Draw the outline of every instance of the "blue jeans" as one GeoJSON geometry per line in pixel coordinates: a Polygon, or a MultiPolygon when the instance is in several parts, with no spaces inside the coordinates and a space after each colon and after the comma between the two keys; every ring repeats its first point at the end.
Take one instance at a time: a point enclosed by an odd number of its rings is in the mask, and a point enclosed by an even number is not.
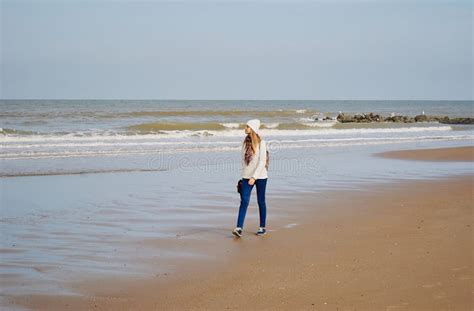
{"type": "MultiPolygon", "coordinates": [[[[251,192],[253,188],[253,184],[252,186],[248,184],[249,179],[243,178],[242,186],[241,191],[241,200],[238,217],[237,223],[237,227],[243,228],[244,221],[246,213],[250,200],[251,192]]],[[[260,227],[265,227],[266,223],[266,208],[265,195],[267,180],[267,178],[263,179],[257,179],[255,182],[257,194],[257,198],[259,209],[260,223],[260,227]]]]}

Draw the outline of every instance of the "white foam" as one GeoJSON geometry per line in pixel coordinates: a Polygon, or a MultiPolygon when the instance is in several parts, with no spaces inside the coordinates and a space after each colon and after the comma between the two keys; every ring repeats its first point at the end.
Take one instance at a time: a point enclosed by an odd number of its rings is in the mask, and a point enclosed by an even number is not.
{"type": "MultiPolygon", "coordinates": [[[[382,133],[380,134],[397,133],[414,133],[435,131],[433,132],[452,131],[452,126],[431,126],[429,127],[413,127],[391,128],[363,128],[341,129],[331,129],[319,128],[299,130],[299,129],[290,130],[268,129],[261,129],[260,132],[263,137],[284,136],[292,137],[297,136],[313,136],[332,135],[337,136],[342,135],[365,134],[382,133]]],[[[238,131],[209,131],[212,135],[219,137],[227,137],[244,136],[240,130],[238,131]]],[[[181,137],[182,133],[169,133],[181,137]]]]}
{"type": "Polygon", "coordinates": [[[273,129],[278,127],[281,124],[276,122],[274,123],[264,123],[264,126],[269,129],[273,129]]]}
{"type": "Polygon", "coordinates": [[[314,122],[303,122],[302,124],[309,127],[319,127],[324,128],[336,126],[335,125],[339,122],[335,121],[318,122],[312,121],[314,122]]]}
{"type": "Polygon", "coordinates": [[[239,128],[240,124],[238,123],[219,123],[222,125],[227,128],[239,128]]]}
{"type": "MultiPolygon", "coordinates": [[[[189,142],[183,146],[179,143],[172,147],[165,146],[161,148],[139,148],[145,146],[136,143],[120,145],[118,149],[107,150],[97,149],[78,150],[76,149],[67,149],[62,145],[60,149],[31,151],[16,152],[8,153],[3,151],[0,155],[0,159],[7,159],[11,160],[18,159],[55,158],[78,157],[105,156],[140,155],[169,153],[170,154],[190,152],[216,152],[235,151],[240,149],[240,142],[232,141],[218,141],[206,144],[189,142]]],[[[331,138],[319,138],[292,140],[275,140],[270,143],[278,143],[278,149],[314,147],[331,147],[361,145],[385,144],[424,141],[457,140],[474,140],[474,135],[452,135],[444,136],[437,135],[433,136],[395,137],[369,137],[331,138]]],[[[146,146],[154,145],[146,143],[146,146]]]]}
{"type": "Polygon", "coordinates": [[[235,151],[240,149],[240,146],[236,147],[216,147],[194,148],[161,149],[151,149],[137,150],[133,149],[125,150],[98,150],[80,151],[76,150],[68,151],[35,152],[25,152],[4,154],[0,154],[0,159],[6,159],[10,160],[21,159],[30,159],[53,158],[85,157],[95,157],[99,156],[104,157],[116,156],[133,155],[165,154],[186,153],[190,152],[229,151],[235,151]]]}
{"type": "MultiPolygon", "coordinates": [[[[106,135],[98,133],[92,133],[87,136],[78,136],[74,134],[60,135],[30,135],[26,136],[12,135],[6,135],[0,136],[0,143],[5,144],[11,143],[44,142],[63,142],[67,141],[74,142],[105,142],[134,141],[149,141],[166,140],[180,138],[188,138],[194,136],[206,136],[211,135],[217,137],[243,137],[243,130],[232,129],[222,131],[203,130],[199,131],[184,130],[178,131],[162,131],[163,134],[129,135],[115,134],[110,133],[106,135]]],[[[363,128],[341,129],[333,129],[319,128],[300,130],[261,129],[260,131],[262,136],[267,137],[286,136],[290,137],[301,136],[319,136],[358,135],[378,133],[382,134],[399,133],[441,132],[453,130],[451,126],[430,126],[428,127],[412,127],[390,128],[363,128]]]]}

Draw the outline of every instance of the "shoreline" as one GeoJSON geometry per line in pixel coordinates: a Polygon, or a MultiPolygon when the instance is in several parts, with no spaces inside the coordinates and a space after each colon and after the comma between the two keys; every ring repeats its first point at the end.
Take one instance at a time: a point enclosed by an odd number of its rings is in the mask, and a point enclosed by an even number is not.
{"type": "Polygon", "coordinates": [[[397,150],[393,151],[378,153],[374,155],[385,158],[394,159],[405,160],[428,161],[456,162],[474,162],[474,146],[464,146],[462,147],[442,148],[420,149],[397,150]]]}
{"type": "MultiPolygon", "coordinates": [[[[472,282],[472,195],[474,176],[469,174],[441,178],[436,180],[398,181],[371,186],[361,191],[330,191],[325,192],[318,202],[314,202],[314,195],[308,194],[299,196],[295,208],[294,224],[275,230],[270,229],[267,236],[257,237],[252,234],[257,218],[247,219],[242,239],[234,239],[230,232],[231,228],[216,228],[198,234],[208,242],[199,246],[215,257],[210,260],[198,260],[194,258],[184,258],[177,264],[182,270],[156,274],[147,279],[121,277],[86,281],[71,281],[70,286],[83,296],[49,295],[4,296],[11,304],[37,310],[93,310],[218,309],[324,309],[331,310],[353,308],[365,310],[441,309],[464,310],[470,308],[474,292],[469,286],[472,282]]],[[[193,246],[192,238],[186,240],[172,239],[168,241],[178,249],[187,244],[193,246]]],[[[159,250],[160,240],[156,238],[156,246],[159,250]]]]}

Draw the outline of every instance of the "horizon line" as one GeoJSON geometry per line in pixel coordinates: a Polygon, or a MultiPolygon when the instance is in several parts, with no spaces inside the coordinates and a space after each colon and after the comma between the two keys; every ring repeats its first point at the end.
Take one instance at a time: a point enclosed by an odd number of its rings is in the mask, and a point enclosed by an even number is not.
{"type": "Polygon", "coordinates": [[[196,98],[196,99],[162,98],[150,98],[146,99],[130,98],[0,98],[0,101],[31,100],[67,100],[71,101],[76,100],[85,100],[98,101],[102,100],[106,101],[115,100],[143,101],[474,101],[474,98],[468,99],[209,99],[202,99],[196,98]]]}

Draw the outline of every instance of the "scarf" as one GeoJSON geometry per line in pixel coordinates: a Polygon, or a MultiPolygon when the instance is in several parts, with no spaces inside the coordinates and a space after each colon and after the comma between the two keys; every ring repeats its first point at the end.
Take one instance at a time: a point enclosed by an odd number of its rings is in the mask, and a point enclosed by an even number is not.
{"type": "Polygon", "coordinates": [[[254,153],[252,147],[252,141],[250,135],[247,135],[244,141],[245,154],[244,157],[245,164],[248,165],[251,161],[254,153]]]}

